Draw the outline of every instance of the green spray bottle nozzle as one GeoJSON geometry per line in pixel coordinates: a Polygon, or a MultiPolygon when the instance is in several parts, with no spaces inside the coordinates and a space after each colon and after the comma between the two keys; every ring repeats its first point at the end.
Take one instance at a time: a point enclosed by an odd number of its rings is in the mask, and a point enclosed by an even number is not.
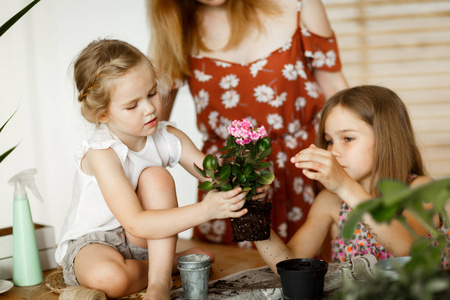
{"type": "Polygon", "coordinates": [[[17,199],[21,197],[27,196],[25,188],[28,188],[36,197],[39,201],[43,202],[43,199],[40,194],[36,187],[34,175],[37,173],[37,169],[29,169],[22,171],[11,178],[8,183],[14,186],[14,199],[17,199]]]}

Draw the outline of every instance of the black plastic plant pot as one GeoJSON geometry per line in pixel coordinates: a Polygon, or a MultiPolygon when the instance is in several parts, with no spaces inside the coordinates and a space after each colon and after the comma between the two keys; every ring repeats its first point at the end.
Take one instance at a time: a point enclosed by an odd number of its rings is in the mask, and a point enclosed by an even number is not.
{"type": "Polygon", "coordinates": [[[280,274],[283,295],[283,299],[302,300],[307,299],[309,300],[322,299],[324,284],[324,280],[328,267],[328,263],[318,259],[300,258],[298,259],[292,259],[281,261],[276,265],[279,276],[280,274]]]}
{"type": "Polygon", "coordinates": [[[234,242],[266,240],[270,238],[271,220],[270,218],[272,206],[272,202],[252,201],[247,201],[243,208],[248,208],[248,212],[243,216],[239,218],[230,218],[231,223],[232,235],[234,242]]]}

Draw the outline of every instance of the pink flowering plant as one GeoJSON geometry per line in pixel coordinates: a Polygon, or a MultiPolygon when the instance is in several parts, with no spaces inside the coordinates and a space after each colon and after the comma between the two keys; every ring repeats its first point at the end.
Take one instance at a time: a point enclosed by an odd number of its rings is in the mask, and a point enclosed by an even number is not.
{"type": "Polygon", "coordinates": [[[272,164],[268,162],[264,161],[272,152],[271,142],[264,127],[254,128],[248,119],[243,119],[242,121],[236,120],[228,127],[229,136],[225,147],[218,151],[225,152],[219,157],[223,160],[221,165],[219,159],[212,155],[207,155],[203,162],[203,170],[194,164],[195,169],[203,176],[211,179],[200,184],[199,188],[205,191],[209,191],[215,189],[223,191],[227,191],[239,186],[248,191],[247,200],[251,200],[256,193],[256,189],[262,185],[271,184],[274,179],[274,175],[269,169],[272,164]]]}

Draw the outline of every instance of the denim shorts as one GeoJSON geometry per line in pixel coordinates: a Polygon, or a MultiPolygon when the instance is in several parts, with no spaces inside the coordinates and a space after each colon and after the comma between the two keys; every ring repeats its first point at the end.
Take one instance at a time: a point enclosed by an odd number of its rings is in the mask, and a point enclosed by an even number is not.
{"type": "Polygon", "coordinates": [[[102,231],[89,233],[75,240],[68,241],[68,249],[61,263],[65,284],[72,286],[78,286],[79,284],[76,278],[73,264],[78,252],[85,246],[91,244],[100,244],[108,246],[116,250],[122,255],[124,259],[144,260],[148,260],[148,253],[147,249],[136,246],[127,241],[124,228],[120,227],[116,229],[108,231],[102,231]]]}

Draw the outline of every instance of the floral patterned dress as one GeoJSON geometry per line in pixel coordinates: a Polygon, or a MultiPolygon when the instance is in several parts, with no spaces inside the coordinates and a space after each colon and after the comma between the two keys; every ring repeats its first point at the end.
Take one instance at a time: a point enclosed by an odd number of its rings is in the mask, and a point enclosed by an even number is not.
{"type": "MultiPolygon", "coordinates": [[[[272,217],[272,227],[285,242],[291,237],[305,220],[315,196],[311,181],[302,175],[301,171],[290,162],[290,158],[314,142],[318,115],[324,103],[324,98],[315,81],[313,74],[314,68],[332,72],[339,71],[341,67],[336,39],[318,36],[299,26],[292,38],[282,47],[253,62],[246,64],[239,64],[202,56],[190,56],[190,65],[193,75],[187,81],[196,106],[198,128],[204,135],[203,152],[220,155],[217,151],[224,146],[227,136],[227,128],[233,120],[247,118],[257,127],[264,125],[272,141],[273,151],[268,161],[272,162],[275,179],[268,197],[273,202],[272,217]]],[[[194,228],[194,238],[224,244],[233,244],[229,220],[213,220],[194,228]]],[[[298,24],[300,24],[301,5],[299,1],[298,10],[298,24]]],[[[252,243],[244,242],[238,246],[250,247],[252,243]]],[[[199,200],[203,199],[204,193],[199,190],[199,200]]]]}
{"type": "Polygon", "coordinates": [[[383,260],[391,257],[392,255],[379,243],[373,238],[365,226],[360,222],[357,223],[355,230],[351,238],[347,240],[342,235],[343,228],[348,219],[348,214],[352,211],[344,201],[341,201],[341,206],[339,216],[338,233],[336,238],[331,241],[332,255],[332,262],[337,263],[347,262],[357,256],[363,256],[367,254],[372,254],[379,260],[383,260]]]}

